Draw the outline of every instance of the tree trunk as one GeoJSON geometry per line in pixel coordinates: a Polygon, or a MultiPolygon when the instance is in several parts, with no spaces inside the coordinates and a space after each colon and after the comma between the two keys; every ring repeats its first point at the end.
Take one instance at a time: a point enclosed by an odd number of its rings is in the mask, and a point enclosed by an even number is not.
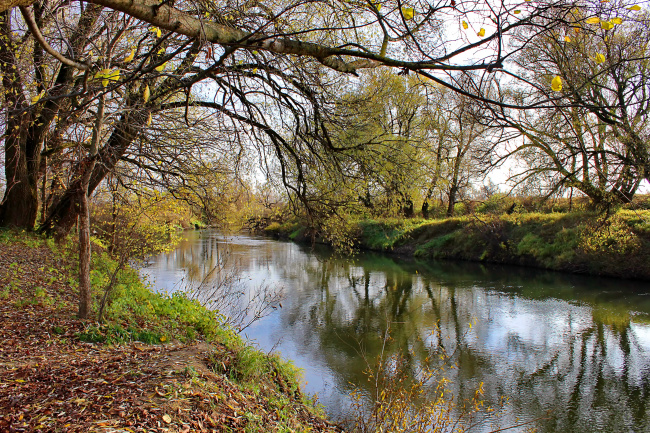
{"type": "Polygon", "coordinates": [[[422,205],[421,210],[422,216],[425,220],[426,219],[429,217],[429,206],[428,198],[425,198],[422,205]]]}
{"type": "Polygon", "coordinates": [[[91,258],[90,225],[89,200],[89,184],[96,162],[105,109],[105,95],[100,95],[98,103],[98,108],[91,141],[90,156],[87,162],[83,164],[85,167],[81,181],[81,190],[79,194],[79,303],[78,318],[87,319],[90,313],[92,299],[91,298],[90,270],[91,258]]]}
{"type": "MultiPolygon", "coordinates": [[[[90,272],[91,252],[89,214],[88,198],[86,192],[83,190],[79,192],[79,289],[78,312],[78,318],[85,319],[89,317],[91,306],[91,295],[90,272]]],[[[85,187],[89,184],[85,181],[85,187]]]]}
{"type": "MultiPolygon", "coordinates": [[[[32,230],[36,220],[38,203],[36,179],[29,175],[28,162],[24,142],[20,136],[10,136],[5,138],[5,173],[7,181],[2,207],[0,211],[0,225],[4,227],[17,227],[32,230]]],[[[13,122],[8,122],[10,128],[13,122]]]]}
{"type": "MultiPolygon", "coordinates": [[[[55,98],[69,93],[74,79],[72,68],[64,65],[59,69],[49,95],[55,97],[37,106],[29,104],[25,97],[24,83],[16,66],[13,31],[10,13],[0,13],[0,69],[2,77],[2,85],[5,90],[5,107],[9,112],[6,123],[5,142],[5,168],[6,188],[0,211],[0,226],[12,226],[33,230],[36,221],[38,210],[38,181],[42,172],[41,161],[41,153],[46,136],[65,98],[55,98]]],[[[80,16],[78,26],[70,37],[75,52],[87,43],[86,36],[99,15],[101,7],[93,6],[80,16]]],[[[35,62],[38,68],[40,55],[38,47],[35,53],[35,62]]],[[[43,76],[39,68],[36,72],[37,79],[43,76]]],[[[37,82],[38,87],[44,90],[43,83],[37,82]]],[[[40,8],[36,15],[40,21],[40,8]]]]}
{"type": "Polygon", "coordinates": [[[458,186],[455,184],[450,188],[449,192],[448,199],[447,217],[452,217],[454,214],[454,207],[456,203],[456,197],[458,189],[458,186]]]}
{"type": "MultiPolygon", "coordinates": [[[[94,190],[115,166],[133,140],[137,135],[138,130],[146,121],[146,115],[137,112],[138,115],[124,114],[120,120],[121,125],[116,127],[97,158],[99,163],[94,165],[88,184],[88,195],[91,195],[94,190]]],[[[82,188],[80,176],[76,176],[76,178],[62,194],[58,196],[49,208],[48,215],[39,232],[60,237],[66,236],[70,232],[76,221],[79,214],[79,208],[77,204],[77,191],[82,188]]],[[[85,172],[81,163],[75,167],[75,172],[85,172]]]]}

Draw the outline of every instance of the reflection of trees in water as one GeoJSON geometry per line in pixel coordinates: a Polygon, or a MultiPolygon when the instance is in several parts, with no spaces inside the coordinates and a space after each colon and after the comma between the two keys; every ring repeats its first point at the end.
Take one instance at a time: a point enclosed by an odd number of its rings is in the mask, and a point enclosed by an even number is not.
{"type": "MultiPolygon", "coordinates": [[[[188,237],[173,253],[158,258],[157,265],[172,269],[185,269],[183,279],[174,282],[176,290],[182,290],[189,296],[212,310],[219,311],[226,321],[236,330],[241,332],[253,323],[270,314],[280,303],[283,297],[282,288],[262,282],[255,285],[242,280],[242,273],[257,265],[254,261],[264,255],[259,254],[253,255],[248,254],[251,246],[240,245],[210,232],[203,236],[191,231],[188,237]]],[[[266,256],[271,257],[268,248],[266,256]]]]}
{"type": "MultiPolygon", "coordinates": [[[[539,422],[542,431],[650,431],[648,422],[650,327],[640,321],[650,316],[650,297],[643,295],[644,285],[619,280],[580,277],[513,267],[485,267],[479,264],[447,262],[431,263],[397,260],[377,254],[361,254],[351,259],[332,257],[328,250],[274,242],[251,243],[231,242],[229,248],[239,267],[257,285],[265,278],[272,278],[286,286],[288,299],[278,317],[282,322],[282,333],[290,333],[295,345],[335,373],[339,389],[351,389],[350,383],[363,387],[366,383],[363,373],[366,366],[361,354],[371,361],[380,353],[384,331],[390,326],[392,339],[386,347],[387,354],[403,351],[413,371],[425,360],[430,345],[444,347],[447,353],[454,353],[455,369],[450,372],[455,394],[461,398],[470,398],[479,382],[485,382],[486,401],[495,402],[503,395],[511,397],[510,412],[522,419],[533,419],[552,411],[549,418],[539,422]]],[[[188,241],[175,252],[159,259],[169,262],[159,265],[187,269],[190,280],[199,281],[218,263],[223,247],[214,235],[188,241]]]]}
{"type": "Polygon", "coordinates": [[[511,415],[529,419],[543,416],[549,408],[551,415],[539,423],[545,431],[616,431],[624,426],[635,431],[648,431],[649,375],[648,349],[634,336],[628,307],[650,311],[647,301],[628,288],[625,298],[619,282],[598,280],[600,286],[615,292],[592,291],[576,283],[579,279],[558,274],[534,272],[509,274],[510,269],[491,271],[479,266],[438,265],[438,270],[413,262],[399,264],[388,258],[368,254],[347,261],[320,254],[302,263],[307,287],[315,292],[308,301],[292,304],[290,311],[284,313],[287,321],[294,324],[304,318],[312,331],[294,335],[307,346],[317,340],[322,348],[322,356],[332,370],[338,372],[341,386],[350,383],[365,385],[362,372],[366,366],[360,354],[372,361],[381,351],[383,331],[390,325],[392,338],[386,347],[388,353],[402,352],[415,371],[427,356],[429,344],[443,346],[449,354],[455,350],[454,392],[462,398],[470,398],[479,382],[485,382],[488,401],[496,403],[501,395],[511,396],[511,415]],[[470,323],[475,319],[477,324],[469,331],[470,323]]]}

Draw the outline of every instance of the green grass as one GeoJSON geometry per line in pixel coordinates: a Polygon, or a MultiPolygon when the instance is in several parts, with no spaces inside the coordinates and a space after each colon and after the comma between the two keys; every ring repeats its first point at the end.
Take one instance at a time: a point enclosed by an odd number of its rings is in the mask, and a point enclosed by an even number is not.
{"type": "MultiPolygon", "coordinates": [[[[228,326],[217,312],[211,311],[181,293],[171,295],[156,293],[141,280],[134,269],[127,267],[117,273],[117,281],[112,292],[112,301],[107,307],[103,325],[91,320],[85,321],[85,329],[75,334],[76,340],[89,343],[113,345],[137,341],[149,344],[162,344],[174,341],[190,343],[198,340],[207,341],[213,349],[207,367],[229,378],[225,382],[202,376],[190,365],[185,366],[185,374],[194,383],[201,383],[205,386],[191,389],[220,396],[220,400],[212,400],[212,412],[223,406],[228,399],[228,393],[237,392],[241,402],[249,403],[237,411],[244,421],[236,431],[265,432],[273,425],[272,431],[309,431],[311,414],[322,421],[325,413],[314,402],[299,391],[301,372],[290,362],[283,360],[277,355],[260,352],[228,326]]],[[[18,261],[7,266],[4,277],[10,280],[0,292],[0,299],[18,309],[33,305],[73,317],[76,309],[77,248],[73,240],[59,245],[32,233],[0,231],[0,243],[10,246],[5,252],[17,251],[32,261],[43,260],[43,278],[36,283],[27,277],[18,261]]],[[[119,264],[96,244],[92,256],[91,275],[95,313],[103,289],[119,264]]],[[[67,325],[61,326],[57,324],[50,327],[50,333],[68,342],[67,325]]],[[[181,393],[187,391],[185,387],[175,390],[181,393]]]]}
{"type": "MultiPolygon", "coordinates": [[[[650,257],[650,210],[638,209],[623,209],[608,218],[593,211],[559,212],[526,212],[522,205],[513,214],[491,213],[503,209],[507,203],[496,201],[481,208],[482,213],[449,218],[424,220],[420,219],[380,218],[359,220],[352,217],[346,223],[345,229],[349,244],[362,249],[410,254],[425,259],[454,259],[523,265],[556,270],[631,278],[650,278],[650,264],[644,257],[650,257]]],[[[271,228],[273,232],[290,227],[295,233],[303,227],[293,222],[282,225],[278,223],[271,228]]]]}

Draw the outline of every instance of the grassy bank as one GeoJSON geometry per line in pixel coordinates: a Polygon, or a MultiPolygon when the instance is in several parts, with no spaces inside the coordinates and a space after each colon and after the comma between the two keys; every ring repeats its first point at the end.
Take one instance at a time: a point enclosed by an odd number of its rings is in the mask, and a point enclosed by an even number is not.
{"type": "MultiPolygon", "coordinates": [[[[338,246],[344,246],[409,255],[425,259],[451,259],[522,265],[569,272],[629,278],[650,279],[650,210],[621,210],[607,217],[600,214],[586,212],[552,213],[475,214],[452,218],[428,220],[418,219],[400,219],[350,220],[337,225],[329,225],[318,233],[318,240],[338,246]],[[337,230],[326,230],[331,226],[337,230]]],[[[296,222],[281,224],[274,224],[266,228],[266,234],[302,241],[311,240],[310,231],[296,222]]]]}
{"type": "MultiPolygon", "coordinates": [[[[183,295],[167,296],[151,292],[132,268],[119,271],[104,324],[76,319],[76,253],[74,245],[59,245],[35,235],[5,231],[0,234],[0,342],[0,431],[153,431],[186,432],[190,431],[247,432],[334,431],[321,412],[299,389],[299,371],[278,356],[263,354],[243,340],[216,314],[183,295]]],[[[93,299],[98,303],[117,265],[107,254],[98,249],[93,255],[92,284],[97,290],[93,299]]]]}

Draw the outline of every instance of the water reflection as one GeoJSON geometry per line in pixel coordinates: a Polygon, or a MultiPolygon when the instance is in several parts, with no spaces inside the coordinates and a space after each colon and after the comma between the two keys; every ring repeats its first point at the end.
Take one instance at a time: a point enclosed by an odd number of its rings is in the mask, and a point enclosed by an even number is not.
{"type": "Polygon", "coordinates": [[[227,250],[250,289],[263,283],[283,286],[287,296],[281,308],[249,329],[246,334],[266,350],[277,349],[306,370],[307,392],[316,392],[334,417],[344,415],[349,391],[355,386],[365,387],[363,356],[373,360],[382,349],[384,331],[390,325],[392,338],[386,348],[389,353],[407,348],[414,366],[425,358],[430,344],[440,345],[455,356],[456,369],[451,372],[455,395],[470,399],[479,382],[484,382],[487,402],[496,403],[502,395],[511,397],[506,423],[545,416],[550,409],[550,415],[537,423],[541,431],[553,432],[626,431],[649,431],[650,289],[646,283],[574,276],[514,267],[489,267],[478,264],[446,262],[428,263],[396,259],[378,254],[361,254],[351,259],[332,256],[330,250],[241,236],[226,239],[214,232],[193,233],[175,252],[157,257],[145,272],[155,278],[158,290],[175,290],[175,283],[182,277],[199,282],[227,250]]]}

